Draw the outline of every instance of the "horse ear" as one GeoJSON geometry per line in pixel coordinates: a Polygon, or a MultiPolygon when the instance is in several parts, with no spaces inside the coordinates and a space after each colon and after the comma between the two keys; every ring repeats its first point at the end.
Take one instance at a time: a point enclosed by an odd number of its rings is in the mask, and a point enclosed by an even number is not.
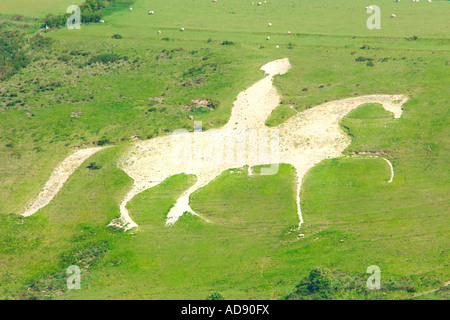
{"type": "Polygon", "coordinates": [[[291,67],[288,57],[283,59],[281,59],[270,62],[261,67],[260,70],[265,71],[266,76],[269,76],[282,75],[288,72],[291,67]]]}
{"type": "Polygon", "coordinates": [[[400,118],[402,114],[403,109],[403,105],[407,102],[408,98],[407,96],[401,95],[394,95],[393,97],[392,95],[388,101],[384,101],[381,103],[383,107],[386,111],[392,112],[394,114],[394,118],[400,118]]]}

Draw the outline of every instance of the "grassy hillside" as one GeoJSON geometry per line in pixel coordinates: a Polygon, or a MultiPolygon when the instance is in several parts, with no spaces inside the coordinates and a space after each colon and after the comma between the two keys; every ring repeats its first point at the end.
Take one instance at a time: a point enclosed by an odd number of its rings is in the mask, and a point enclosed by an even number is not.
{"type": "Polygon", "coordinates": [[[0,4],[0,14],[11,14],[15,15],[19,14],[24,16],[39,17],[43,17],[49,14],[65,13],[68,6],[73,5],[79,5],[83,3],[83,0],[18,0],[14,1],[2,1],[0,4]]]}
{"type": "MultiPolygon", "coordinates": [[[[36,46],[27,48],[28,64],[0,84],[0,299],[30,298],[159,299],[204,299],[212,292],[220,292],[227,299],[282,299],[292,293],[313,268],[324,267],[335,273],[339,288],[331,298],[375,299],[412,298],[415,294],[441,286],[449,277],[448,239],[449,179],[448,162],[450,51],[448,1],[418,2],[372,1],[382,9],[381,30],[367,30],[365,5],[355,0],[294,1],[290,0],[268,1],[267,5],[257,6],[243,0],[187,1],[116,0],[113,5],[102,10],[105,23],[87,24],[79,30],[60,29],[47,31],[36,46]],[[119,212],[119,203],[133,182],[116,164],[136,136],[146,140],[180,128],[193,129],[192,119],[201,120],[207,129],[225,125],[237,94],[264,76],[259,67],[270,61],[288,56],[293,67],[290,72],[274,80],[283,100],[266,124],[277,125],[296,113],[326,101],[373,93],[405,94],[410,97],[398,121],[378,105],[365,105],[349,114],[340,124],[354,140],[345,153],[356,151],[382,151],[395,167],[395,181],[388,185],[389,169],[384,160],[365,157],[345,157],[322,162],[307,174],[301,194],[304,217],[303,238],[298,238],[293,167],[284,163],[276,176],[247,176],[245,167],[228,171],[191,197],[192,208],[210,220],[209,224],[187,214],[172,227],[164,227],[164,218],[178,195],[196,180],[194,176],[178,175],[136,197],[127,207],[140,228],[127,233],[105,227],[119,212]],[[25,220],[17,214],[37,195],[56,165],[77,147],[112,145],[89,159],[73,175],[51,204],[25,220]],[[68,292],[65,288],[65,269],[73,263],[82,267],[82,290],[68,292]],[[382,290],[371,292],[364,287],[368,265],[379,265],[382,271],[382,290]],[[217,102],[215,110],[191,108],[193,99],[210,99],[217,102]],[[102,167],[95,171],[86,167],[93,161],[102,167]]],[[[39,26],[39,20],[25,28],[11,17],[16,14],[43,17],[48,13],[65,13],[65,1],[46,1],[19,7],[19,1],[2,0],[0,7],[5,28],[21,30],[24,40],[39,26]]]]}

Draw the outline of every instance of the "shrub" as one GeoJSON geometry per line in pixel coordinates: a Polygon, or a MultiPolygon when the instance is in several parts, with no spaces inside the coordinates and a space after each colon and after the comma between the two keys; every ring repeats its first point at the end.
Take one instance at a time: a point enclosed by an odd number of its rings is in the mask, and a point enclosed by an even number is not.
{"type": "Polygon", "coordinates": [[[327,269],[320,268],[316,268],[316,269],[311,270],[309,276],[309,283],[307,286],[308,291],[312,293],[323,292],[325,293],[331,289],[332,279],[327,269]]]}
{"type": "Polygon", "coordinates": [[[221,45],[234,45],[235,43],[231,41],[223,41],[221,45]]]}
{"type": "Polygon", "coordinates": [[[97,170],[101,169],[101,166],[96,164],[96,162],[91,162],[87,167],[88,169],[93,170],[97,170]]]}
{"type": "Polygon", "coordinates": [[[122,39],[122,36],[119,34],[115,34],[111,36],[111,38],[116,39],[122,39]]]}
{"type": "Polygon", "coordinates": [[[223,296],[218,292],[213,292],[215,293],[211,293],[207,298],[207,300],[225,300],[223,296]]]}
{"type": "Polygon", "coordinates": [[[0,33],[0,80],[4,79],[11,76],[21,69],[25,67],[29,64],[30,60],[30,56],[26,54],[26,50],[21,50],[25,44],[25,40],[24,35],[16,30],[9,30],[0,33]]]}
{"type": "Polygon", "coordinates": [[[309,276],[304,279],[296,286],[296,290],[292,293],[287,296],[286,299],[291,300],[295,300],[312,299],[316,300],[327,299],[331,299],[336,292],[340,284],[338,284],[329,270],[322,268],[315,268],[310,271],[309,276]]]}
{"type": "Polygon", "coordinates": [[[208,103],[208,108],[216,109],[219,105],[220,103],[218,101],[214,100],[210,100],[208,103]]]}
{"type": "Polygon", "coordinates": [[[373,61],[373,58],[368,58],[361,56],[357,58],[356,57],[355,62],[357,62],[372,61],[373,61]]]}
{"type": "Polygon", "coordinates": [[[108,139],[103,139],[98,141],[97,140],[97,145],[100,146],[107,144],[110,142],[108,139]]]}

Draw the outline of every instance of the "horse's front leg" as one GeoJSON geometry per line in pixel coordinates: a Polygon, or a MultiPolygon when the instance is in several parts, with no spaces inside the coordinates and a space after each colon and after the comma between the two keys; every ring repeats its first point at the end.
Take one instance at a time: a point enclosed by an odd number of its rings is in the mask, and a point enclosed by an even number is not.
{"type": "Polygon", "coordinates": [[[189,204],[190,195],[207,184],[215,178],[213,177],[197,176],[197,180],[196,183],[183,193],[177,200],[174,206],[170,210],[167,216],[166,225],[171,225],[175,223],[185,212],[190,212],[195,215],[198,216],[208,222],[210,222],[201,216],[192,209],[189,204]]]}

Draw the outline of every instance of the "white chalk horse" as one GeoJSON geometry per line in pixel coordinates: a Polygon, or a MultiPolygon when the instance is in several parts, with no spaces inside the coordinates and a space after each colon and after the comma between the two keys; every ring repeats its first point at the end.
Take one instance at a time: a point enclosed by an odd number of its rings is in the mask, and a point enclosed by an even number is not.
{"type": "MultiPolygon", "coordinates": [[[[272,82],[274,76],[286,73],[291,67],[288,58],[269,62],[261,68],[267,74],[264,78],[239,94],[234,104],[230,119],[224,127],[215,130],[189,132],[181,130],[175,134],[136,142],[119,162],[119,166],[134,180],[134,184],[120,204],[120,218],[114,219],[110,224],[122,227],[127,230],[138,226],[132,219],[126,207],[127,203],[135,196],[141,192],[157,185],[169,177],[181,173],[195,174],[197,178],[196,183],[182,194],[168,213],[166,223],[171,224],[187,211],[196,214],[189,205],[189,198],[192,193],[206,185],[227,169],[243,167],[247,165],[252,175],[251,167],[258,165],[272,165],[262,170],[262,174],[276,174],[278,163],[287,163],[295,167],[297,179],[296,201],[300,227],[303,222],[300,205],[300,190],[303,178],[309,169],[323,160],[342,156],[342,152],[352,141],[339,127],[339,121],[352,110],[365,103],[379,103],[397,119],[401,116],[403,104],[407,101],[407,97],[402,95],[372,95],[357,97],[326,103],[298,113],[281,125],[271,128],[265,127],[265,122],[271,113],[280,103],[280,98],[272,82]],[[266,152],[261,152],[266,141],[266,152]]],[[[60,179],[58,186],[47,185],[34,203],[30,205],[24,215],[30,215],[49,203],[62,185],[60,179]]],[[[99,148],[90,153],[84,152],[84,156],[79,159],[80,164],[99,148]]],[[[66,171],[65,181],[76,168],[66,171]]]]}

